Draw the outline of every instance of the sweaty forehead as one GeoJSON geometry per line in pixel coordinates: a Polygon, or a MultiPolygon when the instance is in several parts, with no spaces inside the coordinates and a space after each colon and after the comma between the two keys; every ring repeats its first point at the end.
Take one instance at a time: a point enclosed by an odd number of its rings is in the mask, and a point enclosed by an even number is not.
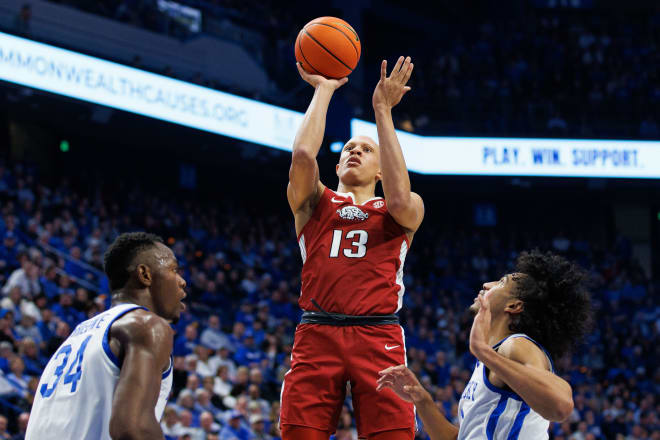
{"type": "Polygon", "coordinates": [[[378,144],[371,137],[365,136],[355,136],[348,141],[347,144],[353,143],[354,144],[368,144],[374,148],[378,149],[378,144]]]}
{"type": "Polygon", "coordinates": [[[161,243],[156,243],[154,247],[150,247],[139,254],[137,260],[144,258],[148,258],[151,262],[161,266],[169,266],[175,263],[176,259],[171,249],[165,245],[161,243]]]}
{"type": "Polygon", "coordinates": [[[154,255],[159,259],[165,260],[167,264],[174,262],[176,262],[176,258],[172,250],[167,246],[162,243],[157,243],[154,251],[154,255]]]}

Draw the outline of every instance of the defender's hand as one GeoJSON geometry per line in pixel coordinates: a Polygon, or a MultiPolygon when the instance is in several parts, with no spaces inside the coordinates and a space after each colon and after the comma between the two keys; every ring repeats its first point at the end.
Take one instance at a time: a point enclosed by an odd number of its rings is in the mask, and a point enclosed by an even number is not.
{"type": "Polygon", "coordinates": [[[430,396],[420,383],[414,373],[404,365],[398,365],[386,369],[379,372],[380,377],[377,382],[377,392],[385,388],[389,388],[396,393],[398,397],[405,401],[409,402],[418,403],[430,396]]]}
{"type": "Polygon", "coordinates": [[[474,356],[483,361],[483,354],[489,350],[492,350],[489,344],[489,334],[491,322],[491,314],[489,300],[481,292],[475,300],[479,306],[478,312],[474,319],[470,334],[469,348],[474,356]]]}
{"type": "Polygon", "coordinates": [[[404,94],[412,89],[406,85],[410,78],[414,67],[410,57],[404,58],[402,55],[397,61],[389,77],[386,76],[387,70],[387,61],[383,60],[381,64],[381,70],[380,79],[374,91],[372,102],[374,109],[390,109],[398,104],[401,100],[404,94]]]}
{"type": "Polygon", "coordinates": [[[347,77],[339,79],[333,79],[325,78],[324,76],[315,74],[311,74],[305,71],[302,67],[300,63],[296,63],[297,68],[299,73],[303,80],[304,80],[315,88],[322,85],[330,87],[333,91],[337,89],[349,81],[347,77]]]}

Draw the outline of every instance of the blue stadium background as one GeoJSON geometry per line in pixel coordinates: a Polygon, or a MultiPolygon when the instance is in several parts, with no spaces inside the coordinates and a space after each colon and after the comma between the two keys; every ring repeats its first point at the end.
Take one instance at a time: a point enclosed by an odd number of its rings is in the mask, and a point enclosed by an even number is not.
{"type": "MultiPolygon", "coordinates": [[[[0,439],[21,439],[42,366],[77,323],[109,307],[108,284],[102,272],[102,254],[121,231],[144,230],[160,234],[174,250],[188,285],[188,310],[176,326],[174,388],[162,425],[167,439],[276,439],[281,379],[289,367],[294,328],[301,314],[297,304],[301,262],[285,194],[289,157],[287,153],[5,83],[0,87],[0,439]],[[240,414],[241,432],[227,428],[227,419],[240,414]]],[[[395,111],[397,128],[418,134],[639,139],[659,139],[660,98],[660,7],[654,1],[560,0],[511,1],[505,6],[485,1],[419,3],[414,9],[401,2],[335,1],[323,6],[300,2],[201,0],[179,0],[202,13],[200,33],[160,11],[157,2],[148,0],[34,1],[28,6],[9,0],[0,5],[0,30],[303,112],[312,92],[295,73],[292,45],[298,29],[312,17],[335,14],[355,25],[367,49],[348,86],[340,91],[331,105],[326,141],[319,156],[322,180],[333,187],[336,157],[328,148],[330,141],[347,139],[350,118],[370,119],[370,99],[380,58],[411,54],[416,65],[411,92],[395,111]],[[184,54],[203,44],[215,51],[219,59],[210,63],[184,54]],[[184,49],[170,57],[148,46],[155,43],[184,49]],[[122,41],[122,32],[138,32],[145,40],[122,41]],[[221,58],[230,47],[237,58],[221,58]]],[[[555,251],[579,262],[591,274],[596,325],[584,344],[558,364],[558,370],[574,387],[575,410],[567,422],[551,424],[552,439],[660,439],[658,354],[660,267],[660,181],[652,180],[412,175],[412,186],[426,199],[427,215],[406,261],[404,307],[400,315],[406,333],[409,364],[434,396],[441,411],[455,422],[457,404],[474,362],[466,343],[472,316],[465,312],[481,283],[509,270],[518,252],[536,247],[555,251]]],[[[337,439],[357,439],[349,398],[342,413],[337,439]]]]}

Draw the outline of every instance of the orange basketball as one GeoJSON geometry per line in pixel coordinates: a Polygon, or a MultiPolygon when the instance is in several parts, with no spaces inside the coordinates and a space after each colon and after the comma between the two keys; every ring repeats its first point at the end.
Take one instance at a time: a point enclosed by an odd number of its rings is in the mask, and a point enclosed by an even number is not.
{"type": "Polygon", "coordinates": [[[308,22],[299,33],[295,43],[295,56],[297,60],[308,73],[319,74],[329,78],[342,78],[348,76],[357,66],[361,52],[361,46],[359,38],[354,29],[346,21],[333,17],[320,17],[308,22]]]}

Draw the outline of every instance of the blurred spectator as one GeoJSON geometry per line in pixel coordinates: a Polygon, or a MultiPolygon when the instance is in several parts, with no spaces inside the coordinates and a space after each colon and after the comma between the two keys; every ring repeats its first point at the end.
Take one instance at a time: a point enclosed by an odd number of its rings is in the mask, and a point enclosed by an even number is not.
{"type": "Polygon", "coordinates": [[[228,368],[225,364],[218,367],[217,374],[214,378],[213,387],[213,392],[217,395],[221,397],[225,397],[230,394],[232,387],[231,382],[229,378],[228,368]]]}
{"type": "Polygon", "coordinates": [[[214,376],[217,370],[216,362],[214,358],[211,358],[212,349],[204,345],[197,345],[195,348],[195,353],[197,357],[196,370],[197,374],[202,377],[214,376]]]}
{"type": "Polygon", "coordinates": [[[13,313],[9,310],[2,308],[0,311],[0,342],[7,342],[14,345],[17,338],[13,330],[13,313]]]}
{"type": "Polygon", "coordinates": [[[255,414],[251,415],[249,420],[252,431],[254,435],[254,440],[273,440],[273,437],[265,431],[265,418],[261,415],[255,414]]]}
{"type": "Polygon", "coordinates": [[[63,343],[70,334],[71,329],[68,323],[64,321],[57,321],[56,328],[54,336],[49,340],[46,349],[47,354],[49,357],[52,356],[63,343]]]}
{"type": "Polygon", "coordinates": [[[29,390],[28,386],[30,378],[25,372],[25,366],[23,360],[17,356],[10,359],[9,363],[10,367],[10,372],[6,375],[6,379],[9,383],[13,390],[12,394],[21,398],[27,398],[29,394],[29,390]]]}
{"type": "Polygon", "coordinates": [[[201,415],[205,412],[209,413],[212,417],[216,417],[217,415],[221,413],[221,410],[214,405],[211,401],[211,395],[208,390],[202,388],[198,388],[195,392],[196,401],[194,407],[196,412],[200,413],[200,424],[201,422],[201,415]]]}
{"type": "Polygon", "coordinates": [[[74,328],[79,323],[85,319],[85,315],[74,307],[74,293],[68,289],[60,291],[59,302],[53,305],[52,309],[54,314],[60,319],[68,324],[70,328],[74,328]]]}
{"type": "Polygon", "coordinates": [[[179,416],[177,410],[173,407],[168,405],[164,410],[163,417],[161,423],[161,427],[165,436],[166,440],[177,440],[184,432],[183,427],[179,420],[179,416]]]}
{"type": "Polygon", "coordinates": [[[12,437],[12,440],[25,440],[25,437],[30,414],[28,412],[24,412],[19,415],[18,420],[18,433],[12,437]]]}
{"type": "Polygon", "coordinates": [[[194,353],[196,347],[198,343],[198,336],[197,331],[198,323],[191,323],[185,327],[184,334],[177,337],[174,344],[173,355],[176,356],[185,356],[194,353]]]}
{"type": "Polygon", "coordinates": [[[251,440],[253,437],[249,429],[242,425],[243,415],[235,410],[229,415],[227,425],[224,426],[220,432],[219,436],[219,440],[251,440]]]}
{"type": "Polygon", "coordinates": [[[0,440],[10,440],[12,436],[8,431],[8,419],[4,415],[0,415],[0,440]]]}
{"type": "Polygon", "coordinates": [[[7,294],[14,288],[18,288],[19,293],[24,296],[31,298],[39,293],[41,289],[38,278],[38,267],[31,262],[26,256],[21,262],[21,267],[13,272],[2,289],[2,293],[7,294]]]}
{"type": "Polygon", "coordinates": [[[200,343],[214,350],[219,350],[220,348],[228,346],[229,342],[227,336],[222,332],[219,317],[216,315],[212,315],[208,317],[207,328],[202,331],[200,338],[200,343]]]}
{"type": "Polygon", "coordinates": [[[651,115],[649,115],[641,122],[639,132],[639,136],[643,138],[653,139],[657,139],[660,135],[660,131],[656,122],[651,115]]]}
{"type": "Polygon", "coordinates": [[[25,371],[29,376],[40,377],[48,360],[40,355],[40,351],[35,341],[30,337],[25,337],[19,343],[20,348],[18,353],[23,361],[25,367],[25,371]]]}
{"type": "Polygon", "coordinates": [[[7,297],[6,297],[0,301],[0,307],[11,312],[15,322],[21,321],[25,313],[36,318],[39,312],[34,303],[26,299],[21,295],[21,291],[18,286],[14,286],[10,291],[7,297]]]}
{"type": "Polygon", "coordinates": [[[216,435],[220,433],[221,428],[219,424],[214,421],[214,418],[212,413],[208,411],[203,411],[200,416],[200,427],[203,432],[204,437],[201,437],[205,439],[210,435],[216,435]]]}
{"type": "Polygon", "coordinates": [[[24,4],[21,8],[19,12],[16,16],[14,20],[14,29],[17,34],[24,36],[29,36],[31,32],[31,22],[32,10],[30,4],[24,4]]]}
{"type": "Polygon", "coordinates": [[[194,423],[194,417],[191,411],[184,409],[179,411],[179,415],[182,427],[181,428],[184,436],[189,435],[191,439],[203,438],[203,434],[202,430],[198,427],[199,425],[198,423],[194,423]]]}
{"type": "Polygon", "coordinates": [[[30,338],[32,342],[40,345],[43,341],[42,342],[42,337],[38,327],[36,325],[37,317],[29,312],[27,312],[22,314],[20,322],[15,328],[15,332],[18,339],[30,338]]]}

